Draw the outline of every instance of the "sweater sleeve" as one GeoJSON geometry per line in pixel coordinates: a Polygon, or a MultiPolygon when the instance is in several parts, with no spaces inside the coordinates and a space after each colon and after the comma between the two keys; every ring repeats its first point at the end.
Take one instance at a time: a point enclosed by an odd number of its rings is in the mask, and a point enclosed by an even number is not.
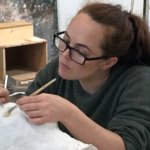
{"type": "MultiPolygon", "coordinates": [[[[38,89],[42,86],[47,83],[51,80],[57,77],[58,76],[57,72],[58,66],[58,61],[57,57],[55,58],[45,66],[36,74],[35,78],[31,84],[29,86],[26,91],[26,95],[29,95],[38,89]]],[[[41,92],[50,93],[50,91],[51,91],[49,87],[47,88],[41,92]]],[[[53,84],[53,88],[54,90],[54,85],[56,84],[53,84]]]]}
{"type": "Polygon", "coordinates": [[[123,139],[125,144],[126,150],[149,150],[150,148],[150,71],[141,70],[139,71],[134,72],[134,74],[130,74],[128,77],[128,81],[127,81],[125,86],[120,95],[120,97],[116,111],[108,126],[108,128],[114,132],[118,133],[123,139]]]}

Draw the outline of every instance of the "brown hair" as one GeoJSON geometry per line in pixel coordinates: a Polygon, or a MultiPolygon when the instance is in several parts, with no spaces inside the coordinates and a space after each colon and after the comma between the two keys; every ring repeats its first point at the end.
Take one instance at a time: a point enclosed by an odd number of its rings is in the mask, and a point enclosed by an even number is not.
{"type": "Polygon", "coordinates": [[[101,46],[101,47],[104,51],[105,55],[110,57],[115,56],[117,56],[119,60],[118,63],[128,65],[136,65],[143,64],[150,65],[150,38],[147,25],[146,24],[141,18],[137,16],[122,10],[120,5],[115,5],[100,3],[91,3],[93,4],[88,4],[81,9],[78,13],[85,13],[89,15],[93,20],[103,25],[105,30],[104,36],[104,40],[101,46]]]}

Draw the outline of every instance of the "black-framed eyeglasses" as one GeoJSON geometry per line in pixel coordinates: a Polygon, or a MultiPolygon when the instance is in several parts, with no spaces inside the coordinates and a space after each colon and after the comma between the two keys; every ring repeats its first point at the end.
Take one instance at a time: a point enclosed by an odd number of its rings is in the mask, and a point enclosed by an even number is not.
{"type": "Polygon", "coordinates": [[[57,50],[63,52],[68,49],[69,49],[69,55],[72,60],[78,64],[82,65],[85,64],[85,61],[90,61],[94,60],[105,59],[110,58],[106,56],[90,57],[87,57],[79,51],[69,45],[63,38],[66,31],[64,31],[54,34],[54,44],[57,50]]]}

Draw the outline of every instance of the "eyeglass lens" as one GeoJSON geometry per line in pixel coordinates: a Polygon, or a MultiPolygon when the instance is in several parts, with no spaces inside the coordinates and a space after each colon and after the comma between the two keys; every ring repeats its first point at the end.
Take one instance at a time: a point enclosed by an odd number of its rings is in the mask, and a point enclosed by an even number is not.
{"type": "Polygon", "coordinates": [[[76,50],[72,48],[64,41],[60,38],[56,36],[55,39],[55,45],[58,50],[62,52],[64,52],[68,47],[70,52],[69,53],[72,60],[79,64],[83,64],[85,60],[84,56],[83,56],[76,50]]]}

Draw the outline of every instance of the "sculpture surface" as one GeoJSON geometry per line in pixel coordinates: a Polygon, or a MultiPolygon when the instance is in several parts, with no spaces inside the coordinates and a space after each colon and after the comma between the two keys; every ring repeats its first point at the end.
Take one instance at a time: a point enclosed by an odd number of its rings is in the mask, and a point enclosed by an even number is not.
{"type": "Polygon", "coordinates": [[[57,123],[49,123],[42,125],[34,125],[28,122],[26,117],[24,113],[17,107],[17,108],[13,110],[9,116],[4,116],[8,109],[9,109],[15,105],[17,104],[13,103],[8,103],[3,105],[3,107],[0,107],[0,118],[1,122],[0,127],[0,150],[97,150],[94,146],[87,144],[81,142],[71,137],[65,133],[60,130],[57,125],[57,123]]]}

